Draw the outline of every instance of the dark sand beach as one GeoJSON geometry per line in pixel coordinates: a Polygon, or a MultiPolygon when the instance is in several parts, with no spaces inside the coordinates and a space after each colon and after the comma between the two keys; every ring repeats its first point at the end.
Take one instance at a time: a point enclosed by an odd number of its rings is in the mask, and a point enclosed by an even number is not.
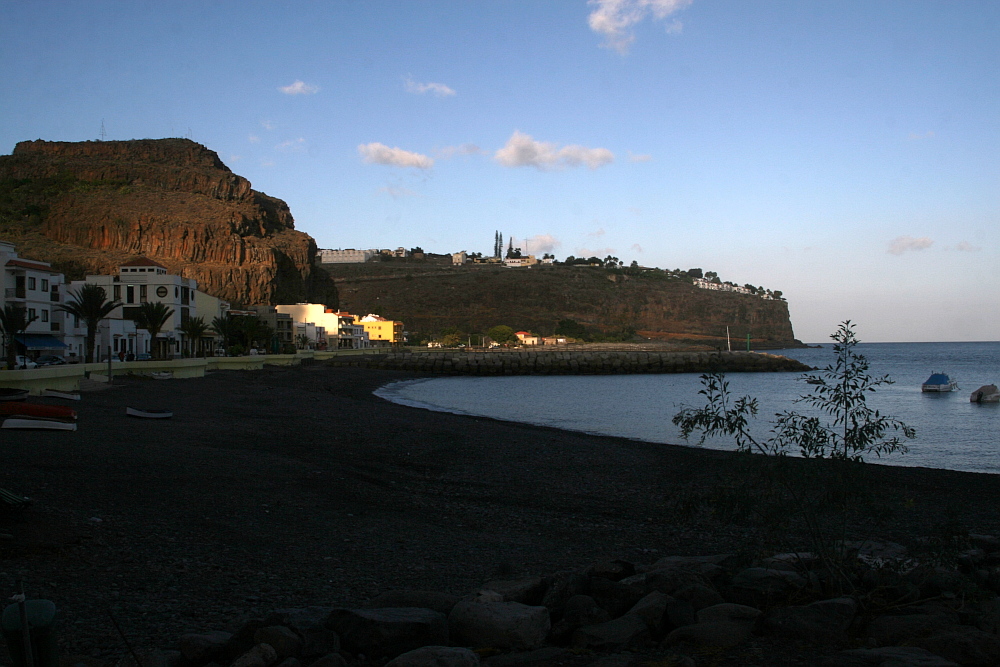
{"type": "MultiPolygon", "coordinates": [[[[30,509],[0,517],[0,595],[13,594],[15,578],[23,578],[29,596],[55,600],[61,614],[59,634],[63,653],[116,664],[126,651],[108,612],[109,608],[137,649],[172,648],[183,632],[231,629],[236,622],[274,609],[312,605],[356,605],[385,591],[408,588],[465,594],[491,578],[547,574],[614,558],[647,564],[662,556],[742,552],[755,542],[754,527],[711,522],[704,513],[678,513],[677,500],[690,492],[712,488],[733,471],[734,454],[653,444],[419,410],[388,403],[370,394],[377,386],[412,374],[311,364],[293,368],[269,367],[259,372],[215,372],[198,379],[161,381],[121,378],[111,388],[83,394],[77,433],[0,431],[0,486],[33,498],[30,509]],[[126,406],[173,409],[173,420],[141,420],[124,417],[126,406]]],[[[908,542],[951,524],[975,533],[1000,533],[1000,476],[872,465],[869,480],[886,498],[882,506],[851,529],[858,535],[908,542]]],[[[762,659],[761,664],[809,664],[806,649],[784,648],[788,661],[762,659]]],[[[720,664],[751,664],[745,655],[720,664]]]]}

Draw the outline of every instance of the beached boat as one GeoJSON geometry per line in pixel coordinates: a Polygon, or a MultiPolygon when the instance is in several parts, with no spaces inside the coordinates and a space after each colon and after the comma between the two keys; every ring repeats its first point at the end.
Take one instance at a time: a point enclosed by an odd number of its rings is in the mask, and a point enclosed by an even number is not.
{"type": "Polygon", "coordinates": [[[69,421],[75,421],[77,418],[77,412],[69,407],[58,405],[49,405],[24,402],[9,402],[0,403],[0,415],[31,417],[69,421]]]}
{"type": "Polygon", "coordinates": [[[957,382],[951,379],[947,374],[941,373],[934,373],[921,385],[922,392],[951,392],[957,390],[958,386],[957,382]]]}
{"type": "Polygon", "coordinates": [[[58,420],[37,418],[19,417],[7,417],[0,426],[0,429],[50,430],[77,431],[77,424],[73,422],[58,420]]]}
{"type": "Polygon", "coordinates": [[[163,409],[142,409],[127,407],[126,410],[126,415],[134,417],[152,419],[163,419],[170,418],[174,415],[172,411],[163,409]]]}
{"type": "Polygon", "coordinates": [[[78,393],[61,391],[57,390],[46,389],[43,393],[43,396],[63,399],[68,400],[80,401],[82,396],[78,393]]]}
{"type": "Polygon", "coordinates": [[[159,372],[153,372],[149,375],[154,379],[161,380],[172,379],[174,374],[170,371],[161,371],[159,372]]]}
{"type": "Polygon", "coordinates": [[[972,393],[970,397],[970,402],[977,403],[1000,403],[1000,389],[994,384],[985,385],[974,391],[972,393]]]}
{"type": "Polygon", "coordinates": [[[29,393],[28,389],[8,388],[0,388],[0,401],[23,401],[28,397],[29,393]]]}

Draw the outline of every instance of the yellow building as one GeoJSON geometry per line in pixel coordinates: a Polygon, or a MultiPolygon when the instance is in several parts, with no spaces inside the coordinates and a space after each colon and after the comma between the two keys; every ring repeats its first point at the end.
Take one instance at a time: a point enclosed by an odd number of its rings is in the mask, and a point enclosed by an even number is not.
{"type": "Polygon", "coordinates": [[[362,325],[368,334],[371,346],[375,347],[382,346],[393,346],[402,345],[404,341],[403,332],[403,322],[391,320],[372,314],[361,317],[355,316],[355,323],[362,325]]]}

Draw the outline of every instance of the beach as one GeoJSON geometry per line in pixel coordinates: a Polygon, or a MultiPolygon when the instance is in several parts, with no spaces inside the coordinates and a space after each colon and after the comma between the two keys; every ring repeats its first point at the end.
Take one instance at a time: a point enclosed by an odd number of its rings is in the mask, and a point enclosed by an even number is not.
{"type": "MultiPolygon", "coordinates": [[[[29,596],[53,600],[60,611],[61,651],[115,664],[126,652],[111,616],[138,650],[172,649],[181,633],[233,628],[240,621],[286,607],[357,605],[389,590],[414,589],[467,594],[489,579],[548,574],[615,558],[645,564],[664,556],[742,552],[757,539],[754,526],[713,522],[704,513],[678,512],[678,498],[714,487],[734,473],[736,454],[613,438],[422,410],[389,403],[371,395],[377,387],[415,374],[308,363],[300,367],[267,367],[261,371],[217,371],[203,378],[163,381],[118,377],[110,388],[84,393],[76,433],[5,431],[0,436],[0,486],[33,499],[29,509],[0,517],[0,593],[9,596],[20,577],[29,596]],[[172,409],[173,419],[147,420],[125,418],[125,407],[172,409]]],[[[1000,534],[1000,476],[872,465],[867,475],[885,502],[851,526],[852,534],[910,543],[950,525],[974,533],[1000,534]]]]}

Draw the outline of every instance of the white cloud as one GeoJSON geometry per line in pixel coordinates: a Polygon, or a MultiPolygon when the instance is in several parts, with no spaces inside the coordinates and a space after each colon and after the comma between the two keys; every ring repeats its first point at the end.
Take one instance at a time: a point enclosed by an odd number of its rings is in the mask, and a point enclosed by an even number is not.
{"type": "Polygon", "coordinates": [[[314,94],[319,91],[319,87],[317,86],[307,84],[300,80],[297,80],[290,85],[277,88],[281,92],[288,95],[305,95],[314,94]]]}
{"type": "Polygon", "coordinates": [[[599,229],[595,231],[588,234],[589,237],[598,238],[603,236],[607,233],[606,232],[603,228],[599,228],[599,229]]]}
{"type": "Polygon", "coordinates": [[[446,97],[456,95],[456,91],[444,84],[431,82],[425,83],[416,82],[410,76],[405,81],[405,88],[407,92],[418,94],[422,94],[430,92],[439,97],[446,97]]]}
{"type": "Polygon", "coordinates": [[[931,239],[927,237],[914,238],[910,236],[900,236],[893,240],[889,244],[888,253],[896,255],[900,255],[908,251],[920,251],[928,248],[934,243],[931,239]]]}
{"type": "MultiPolygon", "coordinates": [[[[662,20],[690,5],[693,0],[589,0],[588,4],[595,7],[588,18],[588,24],[592,30],[604,36],[605,40],[602,46],[612,49],[625,55],[636,38],[631,29],[650,15],[656,20],[662,20]]],[[[674,20],[666,28],[667,34],[679,34],[683,27],[680,21],[674,20]]]]}
{"type": "Polygon", "coordinates": [[[305,139],[300,137],[301,138],[287,140],[282,142],[275,146],[276,150],[287,152],[295,152],[303,150],[305,146],[305,139]]]}
{"type": "Polygon", "coordinates": [[[274,129],[275,125],[272,121],[268,120],[262,120],[260,123],[263,128],[270,131],[274,129]]]}
{"type": "Polygon", "coordinates": [[[442,158],[446,159],[458,155],[473,155],[482,154],[484,151],[477,145],[471,143],[468,143],[457,146],[447,146],[437,150],[437,154],[442,158]]]}
{"type": "Polygon", "coordinates": [[[643,248],[638,244],[633,244],[630,248],[630,250],[635,251],[633,252],[642,253],[643,252],[643,248]]]}
{"type": "Polygon", "coordinates": [[[537,255],[540,253],[551,253],[557,248],[561,246],[561,242],[555,237],[549,234],[542,234],[529,237],[526,242],[528,252],[537,255]]]}
{"type": "Polygon", "coordinates": [[[955,250],[963,252],[977,252],[981,250],[981,247],[971,245],[968,241],[962,241],[955,246],[955,250]]]}
{"type": "Polygon", "coordinates": [[[584,258],[597,257],[601,259],[609,255],[616,256],[616,251],[614,248],[607,247],[603,248],[592,249],[584,248],[577,248],[575,256],[584,258]]]}
{"type": "Polygon", "coordinates": [[[635,163],[648,162],[652,160],[652,156],[648,154],[634,154],[629,151],[629,161],[635,163]]]}
{"type": "Polygon", "coordinates": [[[230,163],[231,162],[238,162],[242,160],[243,156],[235,154],[231,154],[229,158],[230,163]]]}
{"type": "Polygon", "coordinates": [[[911,133],[908,136],[908,140],[921,140],[933,138],[935,135],[934,131],[929,131],[923,134],[911,133]]]}
{"type": "Polygon", "coordinates": [[[250,136],[249,134],[248,141],[251,143],[258,143],[260,140],[259,136],[251,134],[250,136]]]}
{"type": "Polygon", "coordinates": [[[427,156],[397,148],[392,148],[377,142],[359,145],[357,149],[366,163],[423,169],[433,168],[434,160],[427,156]]]}
{"type": "Polygon", "coordinates": [[[406,197],[415,197],[420,196],[415,192],[400,186],[389,185],[379,189],[379,193],[384,194],[395,199],[398,199],[406,197]]]}
{"type": "Polygon", "coordinates": [[[560,148],[555,143],[535,141],[532,137],[517,130],[511,136],[506,145],[495,153],[494,159],[504,166],[510,167],[533,166],[542,170],[569,166],[573,167],[584,164],[592,170],[614,161],[613,152],[603,148],[588,148],[576,145],[570,145],[560,148]]]}

